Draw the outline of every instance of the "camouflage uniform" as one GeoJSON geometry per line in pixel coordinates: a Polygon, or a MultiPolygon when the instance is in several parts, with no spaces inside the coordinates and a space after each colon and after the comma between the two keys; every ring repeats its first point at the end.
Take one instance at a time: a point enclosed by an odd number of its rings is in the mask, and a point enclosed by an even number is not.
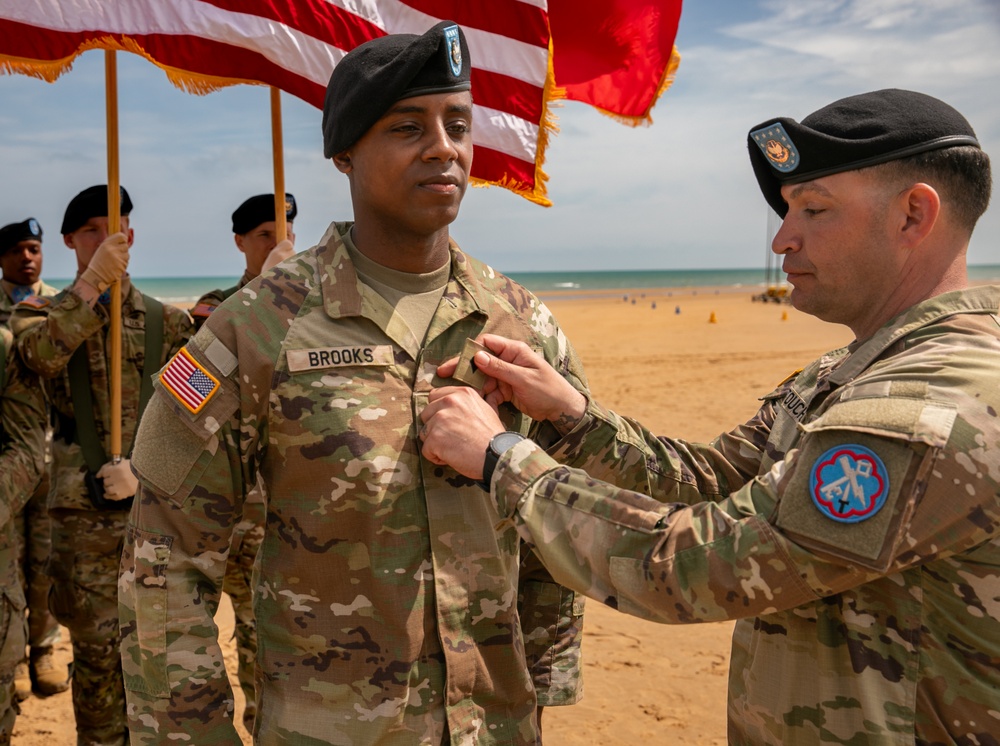
{"type": "MultiPolygon", "coordinates": [[[[124,744],[126,731],[124,694],[118,648],[117,593],[118,562],[126,526],[127,510],[96,510],[88,496],[84,456],[74,437],[75,423],[67,365],[75,349],[85,344],[96,426],[106,453],[110,454],[108,339],[108,313],[100,304],[92,309],[69,289],[52,298],[33,298],[18,305],[11,321],[21,356],[44,380],[55,423],[49,504],[53,533],[50,572],[53,582],[49,605],[58,620],[70,630],[73,647],[73,699],[79,744],[124,744]]],[[[122,455],[129,454],[136,427],[145,339],[145,302],[127,278],[122,283],[122,455]]],[[[148,372],[157,370],[187,341],[193,326],[186,312],[165,305],[162,357],[150,363],[148,372]]]]}
{"type": "Polygon", "coordinates": [[[20,365],[13,348],[13,338],[8,329],[0,326],[0,344],[6,364],[0,374],[3,383],[0,387],[0,746],[9,744],[18,707],[14,697],[14,676],[16,666],[23,660],[26,638],[24,613],[25,599],[17,571],[17,540],[14,517],[21,510],[38,483],[44,468],[45,435],[45,404],[42,390],[34,376],[20,365]]]}
{"type": "MultiPolygon", "coordinates": [[[[571,704],[578,698],[582,599],[554,584],[512,530],[495,534],[495,518],[476,483],[420,458],[416,429],[439,363],[461,351],[465,339],[489,331],[521,339],[539,350],[578,388],[585,389],[580,363],[547,309],[522,288],[451,246],[451,275],[423,345],[378,294],[360,282],[341,237],[350,224],[333,224],[319,245],[267,271],[215,311],[187,348],[196,383],[217,380],[183,406],[167,388],[176,360],[162,374],[144,418],[133,463],[141,484],[122,560],[121,584],[123,655],[133,744],[172,743],[178,738],[213,744],[239,744],[231,719],[231,697],[212,621],[233,528],[244,494],[260,473],[264,481],[267,523],[254,577],[258,637],[256,743],[263,744],[536,744],[535,705],[571,704]]],[[[554,441],[554,430],[507,408],[502,415],[508,428],[554,441]]]]}
{"type": "MultiPolygon", "coordinates": [[[[229,595],[233,606],[235,619],[234,632],[238,662],[237,675],[245,701],[243,720],[245,727],[251,733],[256,713],[254,674],[257,647],[256,638],[256,626],[252,603],[252,575],[255,558],[264,536],[264,509],[262,492],[258,487],[248,494],[243,506],[243,516],[234,527],[229,557],[224,578],[223,591],[229,595]]],[[[200,329],[213,311],[233,293],[228,289],[215,289],[203,295],[191,310],[196,330],[200,329]]],[[[254,277],[246,270],[233,290],[237,291],[244,288],[254,277]]]]}
{"type": "Polygon", "coordinates": [[[518,443],[502,457],[492,480],[500,515],[512,518],[558,580],[627,613],[673,624],[737,618],[730,669],[729,742],[736,744],[997,744],[1000,727],[1000,409],[1000,286],[944,294],[916,305],[864,341],[823,356],[767,396],[756,418],[705,446],[658,438],[594,404],[556,458],[620,486],[615,488],[560,465],[529,442],[518,443]],[[817,500],[832,498],[852,472],[866,498],[848,488],[834,511],[864,510],[868,499],[885,499],[881,509],[865,520],[842,523],[827,516],[817,500]]]}
{"type": "MultiPolygon", "coordinates": [[[[36,650],[53,647],[60,639],[59,624],[48,609],[48,596],[51,582],[46,572],[51,546],[51,522],[48,514],[47,501],[49,483],[47,472],[43,471],[42,477],[37,488],[25,507],[16,517],[16,530],[19,542],[18,564],[22,586],[28,603],[27,608],[29,628],[28,635],[28,645],[36,650]]],[[[16,304],[11,293],[13,285],[6,281],[0,281],[0,324],[6,325],[16,304]]],[[[57,289],[39,281],[32,288],[34,294],[49,296],[56,294],[57,289]]],[[[47,451],[46,464],[52,459],[47,451]]],[[[49,421],[46,415],[43,422],[49,421]]]]}

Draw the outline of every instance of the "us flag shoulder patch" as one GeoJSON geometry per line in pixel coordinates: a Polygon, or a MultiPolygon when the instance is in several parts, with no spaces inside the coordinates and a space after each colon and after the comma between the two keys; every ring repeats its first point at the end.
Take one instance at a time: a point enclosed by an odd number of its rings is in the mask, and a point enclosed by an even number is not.
{"type": "Polygon", "coordinates": [[[193,413],[198,413],[219,388],[219,381],[192,357],[184,347],[170,361],[162,372],[160,380],[166,389],[186,408],[193,413]]]}

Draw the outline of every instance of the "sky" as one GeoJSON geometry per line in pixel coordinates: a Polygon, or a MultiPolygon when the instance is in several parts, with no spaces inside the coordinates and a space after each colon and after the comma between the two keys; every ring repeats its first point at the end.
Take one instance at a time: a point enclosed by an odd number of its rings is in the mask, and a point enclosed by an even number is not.
{"type": "MultiPolygon", "coordinates": [[[[759,192],[747,157],[746,132],[776,115],[798,119],[839,98],[885,87],[919,90],[949,102],[969,119],[985,151],[1000,165],[1000,9],[998,0],[687,0],[675,42],[682,59],[674,82],[654,107],[652,126],[629,128],[581,104],[566,102],[555,109],[560,132],[550,140],[545,165],[553,207],[544,208],[497,187],[470,189],[451,231],[464,250],[505,272],[604,270],[763,268],[768,250],[768,208],[759,192]]],[[[249,195],[273,191],[269,95],[265,87],[239,86],[198,97],[173,88],[160,69],[132,54],[118,56],[121,181],[136,204],[131,219],[136,238],[129,271],[135,277],[240,275],[243,261],[233,243],[230,214],[249,195]]],[[[85,52],[54,85],[23,76],[0,75],[0,225],[36,216],[44,229],[45,277],[66,278],[76,273],[75,258],[57,235],[65,205],[82,188],[107,181],[103,52],[85,52]]],[[[351,218],[347,179],[322,157],[321,111],[291,96],[282,95],[286,187],[298,200],[297,249],[314,245],[331,221],[351,218]]],[[[969,249],[970,264],[1000,264],[1000,197],[980,221],[969,249]]]]}

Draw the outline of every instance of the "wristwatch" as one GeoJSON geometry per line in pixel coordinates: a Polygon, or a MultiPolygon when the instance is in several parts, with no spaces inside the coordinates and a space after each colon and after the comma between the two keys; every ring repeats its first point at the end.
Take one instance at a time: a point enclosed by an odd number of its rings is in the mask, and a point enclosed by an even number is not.
{"type": "Polygon", "coordinates": [[[479,484],[485,491],[489,492],[493,473],[501,456],[508,450],[519,442],[525,439],[520,433],[506,431],[493,436],[486,450],[483,469],[483,478],[479,484]]]}

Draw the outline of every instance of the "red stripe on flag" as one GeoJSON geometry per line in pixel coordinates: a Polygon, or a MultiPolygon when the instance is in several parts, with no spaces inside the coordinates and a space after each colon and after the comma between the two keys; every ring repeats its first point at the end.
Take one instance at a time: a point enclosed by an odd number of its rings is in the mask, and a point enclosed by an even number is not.
{"type": "Polygon", "coordinates": [[[473,98],[476,104],[507,112],[524,119],[533,124],[540,124],[543,112],[543,91],[539,87],[509,76],[478,69],[473,67],[471,77],[473,98]]]}
{"type": "Polygon", "coordinates": [[[401,0],[405,5],[442,20],[451,20],[464,27],[478,29],[548,49],[549,27],[546,14],[541,8],[513,0],[490,0],[486,2],[469,2],[465,0],[401,0]]]}
{"type": "Polygon", "coordinates": [[[325,0],[296,0],[292,2],[269,2],[265,0],[200,0],[229,12],[246,14],[266,18],[288,26],[346,51],[367,41],[385,35],[385,31],[364,19],[325,0]]]}
{"type": "MultiPolygon", "coordinates": [[[[257,52],[195,36],[179,35],[143,35],[133,34],[126,37],[133,40],[159,64],[198,75],[232,79],[236,82],[255,81],[265,85],[273,85],[317,107],[322,108],[326,85],[319,85],[263,57],[257,52]]],[[[0,37],[4,37],[0,54],[32,60],[54,61],[73,56],[82,45],[111,37],[121,42],[122,36],[98,31],[76,32],[53,32],[13,22],[0,20],[0,37]]]]}
{"type": "Polygon", "coordinates": [[[519,193],[530,192],[534,189],[535,181],[535,163],[515,158],[482,145],[476,145],[474,151],[474,161],[473,176],[486,182],[500,184],[519,193]]]}

